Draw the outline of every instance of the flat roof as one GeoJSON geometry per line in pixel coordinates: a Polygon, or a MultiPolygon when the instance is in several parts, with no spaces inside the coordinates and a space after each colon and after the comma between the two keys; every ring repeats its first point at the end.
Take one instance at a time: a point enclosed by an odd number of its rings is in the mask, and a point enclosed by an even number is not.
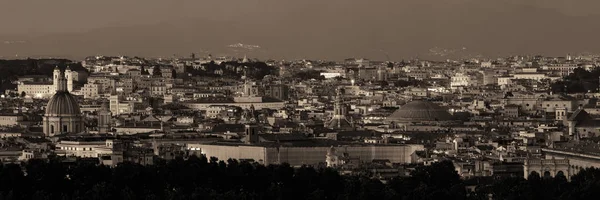
{"type": "Polygon", "coordinates": [[[409,146],[405,144],[376,144],[368,143],[346,142],[327,139],[307,139],[309,140],[291,141],[282,142],[276,143],[278,142],[264,142],[249,144],[241,142],[229,141],[219,141],[206,144],[205,145],[230,146],[244,146],[267,147],[273,147],[271,148],[280,147],[324,147],[353,146],[358,147],[381,146],[409,146]]]}

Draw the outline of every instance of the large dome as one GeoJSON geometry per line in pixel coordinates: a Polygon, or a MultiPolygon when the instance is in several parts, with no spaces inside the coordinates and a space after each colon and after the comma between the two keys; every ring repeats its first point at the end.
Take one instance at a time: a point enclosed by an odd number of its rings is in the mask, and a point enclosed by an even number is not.
{"type": "Polygon", "coordinates": [[[45,111],[46,116],[71,116],[80,115],[81,113],[79,106],[75,98],[68,92],[57,92],[49,101],[46,107],[46,113],[45,111]]]}
{"type": "Polygon", "coordinates": [[[448,111],[434,103],[425,101],[413,101],[404,105],[389,116],[387,118],[388,121],[402,122],[406,122],[439,121],[451,121],[453,118],[448,111]]]}

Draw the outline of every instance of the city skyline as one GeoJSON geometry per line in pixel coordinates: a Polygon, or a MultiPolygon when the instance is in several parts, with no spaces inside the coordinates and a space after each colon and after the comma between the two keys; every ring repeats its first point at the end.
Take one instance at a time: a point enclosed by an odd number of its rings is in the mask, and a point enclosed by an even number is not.
{"type": "Polygon", "coordinates": [[[383,199],[598,199],[600,188],[600,47],[596,45],[600,7],[597,0],[179,0],[2,0],[0,6],[0,152],[0,199],[111,199],[383,199]]]}
{"type": "MultiPolygon", "coordinates": [[[[81,62],[62,59],[20,59],[0,60],[0,93],[0,135],[2,162],[0,177],[16,177],[10,187],[0,187],[0,196],[10,199],[55,199],[59,197],[110,199],[129,199],[133,196],[141,198],[168,199],[175,195],[193,198],[205,193],[208,199],[223,199],[222,194],[239,199],[253,197],[260,199],[306,199],[312,197],[335,199],[362,194],[356,199],[395,199],[436,194],[434,199],[478,199],[491,196],[496,199],[510,199],[515,196],[530,196],[534,199],[572,199],[574,195],[590,200],[597,188],[584,186],[597,183],[600,160],[600,104],[599,100],[600,55],[555,57],[539,56],[511,57],[490,61],[466,60],[462,62],[442,61],[379,62],[362,59],[347,59],[342,61],[278,60],[261,61],[245,58],[173,58],[157,59],[153,58],[91,55],[81,62]],[[307,176],[313,178],[310,182],[318,184],[299,190],[307,176]],[[548,193],[522,188],[523,184],[545,189],[548,193]],[[244,183],[264,181],[253,189],[244,183]],[[284,192],[271,194],[275,184],[284,192]],[[361,186],[359,193],[346,188],[361,186]],[[445,183],[443,189],[430,183],[445,183]],[[302,195],[293,194],[299,191],[310,191],[302,195]],[[322,180],[339,180],[324,184],[322,180]],[[245,182],[234,182],[244,176],[245,182]]],[[[258,46],[237,44],[233,47],[252,49],[258,46]]]]}

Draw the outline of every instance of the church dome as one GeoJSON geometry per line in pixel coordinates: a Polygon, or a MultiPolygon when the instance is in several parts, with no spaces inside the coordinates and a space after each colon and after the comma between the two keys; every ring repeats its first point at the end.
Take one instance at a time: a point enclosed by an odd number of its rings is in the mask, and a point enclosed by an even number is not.
{"type": "Polygon", "coordinates": [[[46,107],[46,113],[45,111],[46,116],[73,116],[80,115],[81,113],[79,106],[75,98],[68,92],[57,92],[49,101],[46,107]]]}
{"type": "Polygon", "coordinates": [[[387,118],[388,121],[405,122],[440,121],[450,121],[453,119],[452,115],[448,111],[434,103],[426,101],[413,101],[404,105],[389,116],[387,118]]]}

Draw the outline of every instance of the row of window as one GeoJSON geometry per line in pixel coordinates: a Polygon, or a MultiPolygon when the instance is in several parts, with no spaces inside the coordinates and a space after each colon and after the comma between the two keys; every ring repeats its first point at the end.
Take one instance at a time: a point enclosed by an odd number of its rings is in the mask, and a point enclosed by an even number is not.
{"type": "Polygon", "coordinates": [[[75,151],[79,150],[86,151],[93,151],[93,148],[89,147],[90,148],[87,148],[83,147],[85,148],[69,147],[61,147],[61,150],[70,150],[75,151]]]}
{"type": "MultiPolygon", "coordinates": [[[[63,125],[62,128],[62,132],[69,132],[68,129],[68,125],[63,125]]],[[[55,127],[54,125],[50,125],[50,133],[55,133],[56,129],[55,131],[55,127]]],[[[75,130],[79,130],[79,129],[78,125],[75,125],[75,130]]]]}
{"type": "MultiPolygon", "coordinates": [[[[559,107],[559,105],[557,104],[555,104],[554,107],[559,107]]],[[[567,105],[565,104],[563,104],[562,107],[567,107],[567,105]]],[[[550,104],[546,104],[546,107],[550,107],[550,104]]],[[[527,107],[528,107],[531,105],[529,104],[524,105],[527,107]]],[[[543,104],[539,104],[539,106],[543,107],[543,104]]],[[[579,104],[579,106],[584,106],[581,104],[579,104]]]]}

